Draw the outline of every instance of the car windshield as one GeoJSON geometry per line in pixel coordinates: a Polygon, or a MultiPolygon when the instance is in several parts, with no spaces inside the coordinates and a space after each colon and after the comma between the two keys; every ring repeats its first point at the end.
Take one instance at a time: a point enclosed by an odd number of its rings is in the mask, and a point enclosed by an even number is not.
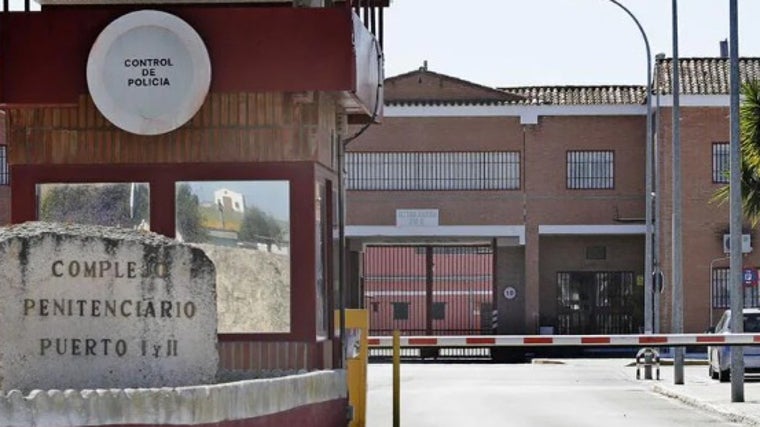
{"type": "Polygon", "coordinates": [[[760,332],[760,313],[754,313],[750,314],[743,314],[744,322],[744,332],[751,333],[756,333],[760,332]]]}

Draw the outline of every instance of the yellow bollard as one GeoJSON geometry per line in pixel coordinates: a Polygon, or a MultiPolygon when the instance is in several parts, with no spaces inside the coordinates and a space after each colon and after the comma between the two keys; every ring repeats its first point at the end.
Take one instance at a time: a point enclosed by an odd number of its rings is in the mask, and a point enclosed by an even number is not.
{"type": "MultiPolygon", "coordinates": [[[[369,319],[367,309],[345,309],[345,317],[346,335],[348,351],[346,358],[346,369],[348,385],[349,404],[353,407],[353,417],[348,427],[364,427],[366,423],[367,374],[368,354],[368,335],[369,319]]],[[[339,311],[335,310],[335,325],[339,323],[339,311]]]]}
{"type": "Polygon", "coordinates": [[[399,330],[394,330],[393,335],[393,427],[400,427],[400,334],[399,330]]]}

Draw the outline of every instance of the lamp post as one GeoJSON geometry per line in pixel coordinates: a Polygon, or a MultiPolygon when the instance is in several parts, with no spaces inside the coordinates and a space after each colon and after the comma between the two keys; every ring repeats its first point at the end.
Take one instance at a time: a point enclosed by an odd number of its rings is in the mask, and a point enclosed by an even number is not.
{"type": "MultiPolygon", "coordinates": [[[[730,75],[730,197],[730,282],[731,296],[730,307],[733,314],[731,320],[731,331],[735,333],[743,333],[743,316],[738,315],[743,309],[742,262],[741,241],[742,215],[741,182],[740,176],[741,170],[740,132],[739,121],[740,93],[740,75],[738,53],[739,48],[738,33],[738,0],[730,0],[729,5],[730,75]]],[[[744,402],[744,375],[745,369],[743,355],[743,347],[734,345],[731,349],[731,402],[744,402]]]]}
{"type": "MultiPolygon", "coordinates": [[[[680,66],[678,32],[678,0],[672,0],[672,32],[673,44],[672,91],[673,95],[672,120],[672,214],[671,249],[672,253],[671,264],[672,295],[671,332],[678,334],[683,333],[683,291],[682,274],[683,270],[682,259],[682,198],[681,191],[682,185],[681,156],[680,115],[680,66]]],[[[684,384],[684,347],[674,347],[673,353],[674,379],[674,384],[679,385],[684,384]]]]}
{"type": "Polygon", "coordinates": [[[644,332],[650,335],[653,331],[653,261],[653,211],[652,207],[653,197],[653,145],[652,104],[651,100],[652,88],[652,72],[651,53],[649,41],[645,31],[636,16],[626,7],[616,0],[608,0],[620,8],[633,20],[641,34],[645,45],[647,62],[646,125],[646,133],[645,172],[646,176],[645,191],[645,258],[644,281],[644,332]]]}
{"type": "MultiPolygon", "coordinates": [[[[660,160],[659,159],[660,129],[660,97],[661,93],[660,82],[660,72],[656,65],[655,71],[654,84],[656,95],[655,99],[654,116],[658,118],[654,125],[653,134],[653,150],[654,192],[655,193],[653,210],[655,218],[654,222],[653,257],[653,274],[656,274],[659,279],[659,288],[653,291],[654,294],[659,294],[663,292],[664,284],[661,261],[661,222],[659,218],[662,200],[660,192],[661,184],[661,175],[659,171],[660,160]]],[[[654,326],[654,333],[660,333],[660,298],[653,296],[654,326]]],[[[657,62],[663,61],[666,56],[663,52],[654,56],[657,62]]]]}

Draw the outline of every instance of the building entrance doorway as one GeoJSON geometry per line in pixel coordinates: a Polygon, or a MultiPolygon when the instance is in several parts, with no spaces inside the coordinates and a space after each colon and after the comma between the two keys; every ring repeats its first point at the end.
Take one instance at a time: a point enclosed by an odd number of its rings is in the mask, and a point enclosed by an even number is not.
{"type": "Polygon", "coordinates": [[[636,285],[634,272],[598,272],[558,272],[557,277],[557,288],[558,302],[557,333],[562,334],[630,334],[639,332],[639,326],[643,324],[643,313],[642,309],[643,287],[636,285]]]}

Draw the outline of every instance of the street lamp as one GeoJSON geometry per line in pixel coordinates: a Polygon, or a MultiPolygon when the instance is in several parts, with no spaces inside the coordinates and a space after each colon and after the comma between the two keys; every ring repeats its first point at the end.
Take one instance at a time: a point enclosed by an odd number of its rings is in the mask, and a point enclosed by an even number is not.
{"type": "MultiPolygon", "coordinates": [[[[683,285],[682,278],[683,274],[682,245],[682,189],[680,116],[680,65],[678,31],[678,0],[672,0],[672,40],[673,44],[672,89],[673,98],[672,113],[672,157],[671,161],[672,179],[672,194],[671,271],[672,291],[671,303],[672,307],[671,318],[671,333],[683,333],[683,285]]],[[[684,384],[684,347],[674,347],[673,353],[674,381],[676,385],[684,384]]]]}
{"type": "Polygon", "coordinates": [[[644,332],[650,335],[653,331],[653,302],[651,297],[653,293],[653,282],[652,278],[653,268],[653,212],[652,208],[653,194],[653,172],[652,109],[651,95],[652,91],[652,70],[650,45],[646,33],[639,21],[629,9],[616,0],[608,0],[620,8],[633,20],[640,32],[646,48],[647,68],[646,120],[646,148],[645,159],[646,163],[645,172],[646,176],[645,203],[645,238],[644,305],[644,332]]]}
{"type": "MultiPolygon", "coordinates": [[[[660,287],[652,293],[662,293],[664,284],[664,280],[661,263],[661,221],[659,221],[660,208],[662,200],[660,192],[661,184],[661,175],[659,171],[660,162],[659,157],[660,131],[660,97],[661,93],[660,82],[660,69],[655,64],[654,90],[656,94],[654,110],[654,117],[658,117],[654,127],[652,140],[653,152],[654,198],[653,207],[654,213],[653,264],[654,274],[658,274],[660,287]]],[[[654,327],[654,333],[660,333],[660,299],[653,297],[654,327]]],[[[664,60],[666,56],[664,53],[659,53],[654,57],[658,63],[664,60]]]]}
{"type": "MultiPolygon", "coordinates": [[[[743,302],[741,234],[742,222],[741,165],[740,132],[739,110],[740,104],[740,83],[738,25],[738,0],[731,0],[729,4],[730,64],[729,80],[730,84],[730,197],[730,273],[731,293],[730,308],[734,314],[731,319],[731,331],[735,333],[743,333],[743,317],[736,314],[743,312],[743,302]]],[[[744,402],[744,376],[745,368],[743,356],[743,347],[734,345],[731,349],[731,402],[744,402]]]]}

